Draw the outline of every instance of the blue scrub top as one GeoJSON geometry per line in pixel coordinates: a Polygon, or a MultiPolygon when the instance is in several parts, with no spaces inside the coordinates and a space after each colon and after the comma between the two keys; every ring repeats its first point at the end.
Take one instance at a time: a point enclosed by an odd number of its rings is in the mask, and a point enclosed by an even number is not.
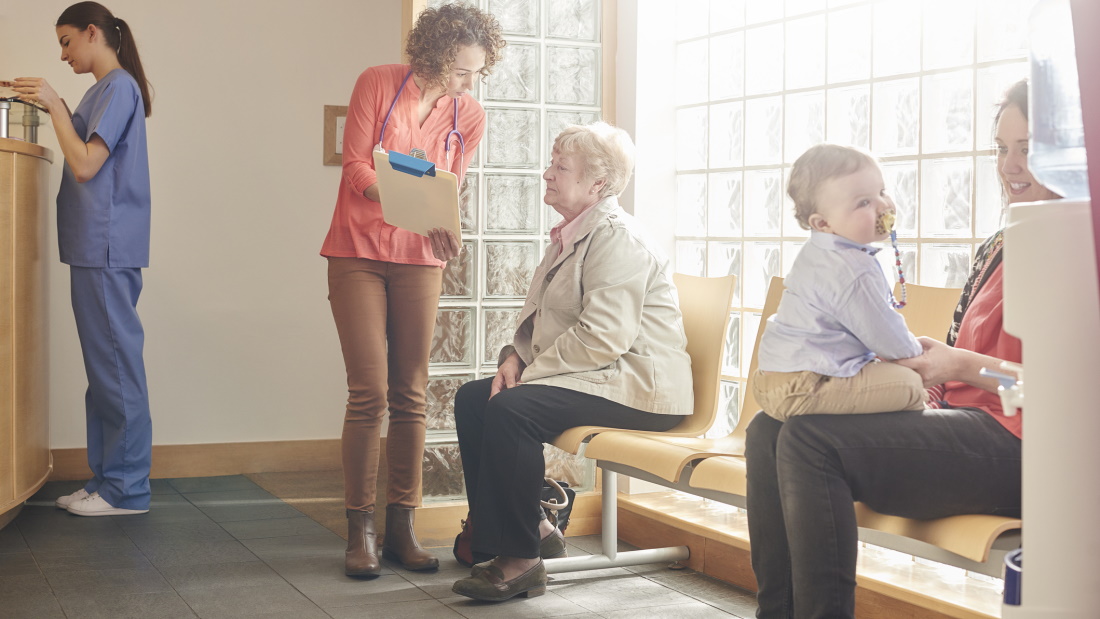
{"type": "Polygon", "coordinates": [[[78,183],[69,165],[65,163],[57,204],[58,239],[61,261],[73,267],[147,268],[149,260],[150,214],[151,203],[144,106],[139,85],[124,69],[114,69],[87,91],[74,113],[72,120],[77,133],[86,143],[96,134],[105,141],[110,153],[99,172],[85,183],[78,183]]]}

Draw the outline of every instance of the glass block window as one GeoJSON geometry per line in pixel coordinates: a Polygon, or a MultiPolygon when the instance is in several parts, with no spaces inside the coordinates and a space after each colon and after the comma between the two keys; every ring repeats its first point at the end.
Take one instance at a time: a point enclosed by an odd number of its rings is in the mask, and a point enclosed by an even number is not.
{"type": "Polygon", "coordinates": [[[678,271],[698,275],[738,274],[738,285],[723,359],[722,412],[710,436],[724,436],[735,424],[768,283],[772,275],[786,275],[809,233],[798,226],[785,188],[791,163],[810,146],[825,141],[863,146],[882,159],[885,181],[897,204],[900,247],[907,280],[927,285],[959,287],[964,283],[975,247],[1001,226],[1003,205],[992,146],[994,107],[1007,87],[1026,74],[1026,25],[1034,0],[684,0],[675,3],[675,63],[676,195],[675,258],[678,271]]]}
{"type": "MultiPolygon", "coordinates": [[[[510,340],[535,267],[549,242],[549,231],[561,218],[542,202],[543,188],[542,173],[549,161],[553,140],[566,125],[589,123],[602,118],[602,88],[601,3],[597,0],[472,0],[481,8],[494,14],[504,30],[508,44],[492,75],[473,92],[487,112],[487,130],[461,190],[461,220],[465,252],[445,268],[441,301],[431,353],[428,392],[428,441],[424,464],[424,501],[464,498],[461,462],[454,430],[453,401],[457,389],[468,380],[495,376],[498,350],[510,340]]],[[[581,488],[591,488],[595,479],[592,463],[547,446],[547,474],[581,488]]],[[[428,0],[427,7],[441,7],[446,1],[428,0]]]]}

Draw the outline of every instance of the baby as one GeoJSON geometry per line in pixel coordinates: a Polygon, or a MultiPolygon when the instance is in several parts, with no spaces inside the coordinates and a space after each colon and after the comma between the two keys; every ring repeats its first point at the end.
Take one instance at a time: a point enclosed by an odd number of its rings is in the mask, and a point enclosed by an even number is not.
{"type": "Polygon", "coordinates": [[[881,249],[871,244],[890,238],[896,206],[885,190],[881,171],[875,157],[857,148],[822,143],[812,147],[797,159],[791,170],[788,192],[795,204],[796,218],[802,227],[811,231],[810,239],[800,251],[785,282],[786,287],[777,313],[770,318],[762,336],[752,391],[766,414],[780,420],[802,414],[851,414],[923,409],[926,396],[921,377],[914,371],[889,361],[921,355],[922,347],[906,327],[903,317],[897,312],[890,285],[874,255],[881,249]]]}

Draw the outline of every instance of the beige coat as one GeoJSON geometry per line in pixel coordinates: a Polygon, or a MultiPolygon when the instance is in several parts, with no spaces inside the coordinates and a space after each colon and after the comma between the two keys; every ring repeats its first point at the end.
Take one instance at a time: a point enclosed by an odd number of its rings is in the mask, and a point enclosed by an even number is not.
{"type": "Polygon", "coordinates": [[[616,197],[606,198],[587,212],[574,240],[554,258],[555,246],[551,245],[534,275],[512,344],[501,351],[501,361],[515,351],[526,366],[521,377],[521,383],[559,386],[602,397],[639,410],[658,414],[689,415],[693,408],[692,378],[685,333],[667,257],[649,240],[636,220],[619,206],[616,197]]]}

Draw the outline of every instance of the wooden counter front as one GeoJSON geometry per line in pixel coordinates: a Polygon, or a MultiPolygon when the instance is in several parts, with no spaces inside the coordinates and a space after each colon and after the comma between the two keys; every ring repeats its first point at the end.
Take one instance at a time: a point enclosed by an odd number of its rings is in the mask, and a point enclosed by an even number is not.
{"type": "Polygon", "coordinates": [[[47,376],[46,280],[47,250],[46,233],[49,171],[53,156],[48,149],[18,140],[0,138],[0,527],[10,521],[24,502],[44,484],[51,470],[47,376]]]}

